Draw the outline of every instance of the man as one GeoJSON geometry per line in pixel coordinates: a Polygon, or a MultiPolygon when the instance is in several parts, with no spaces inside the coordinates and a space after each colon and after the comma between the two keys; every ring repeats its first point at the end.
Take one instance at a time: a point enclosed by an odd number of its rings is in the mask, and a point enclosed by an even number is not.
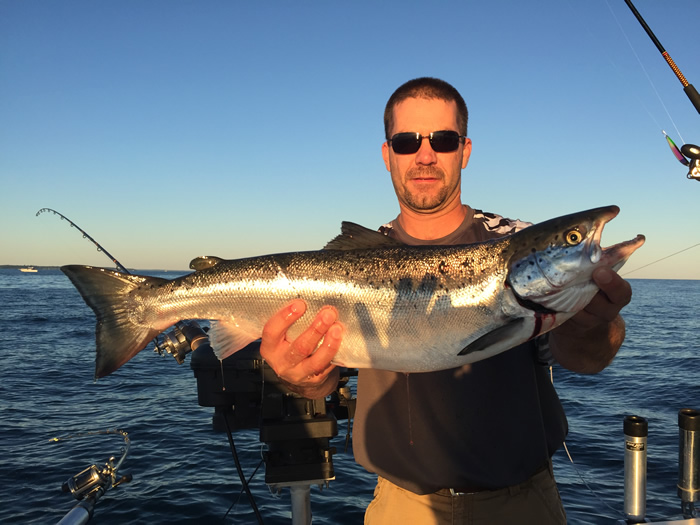
{"type": "MultiPolygon", "coordinates": [[[[406,523],[565,524],[566,518],[552,474],[551,456],[564,440],[567,430],[566,419],[558,398],[548,378],[547,355],[576,373],[597,373],[610,363],[624,340],[625,326],[619,312],[632,298],[630,285],[609,268],[598,269],[593,276],[601,290],[585,310],[548,334],[490,358],[457,369],[411,375],[371,369],[359,371],[353,443],[356,460],[370,471],[378,474],[378,484],[365,516],[365,524],[406,523]]],[[[387,103],[384,120],[386,139],[381,152],[400,204],[399,216],[381,231],[407,244],[457,244],[475,242],[505,235],[528,225],[475,210],[461,203],[461,170],[467,166],[473,144],[467,136],[467,108],[461,96],[452,86],[438,79],[418,78],[400,86],[387,103]]],[[[305,313],[305,302],[296,300],[287,306],[266,323],[260,352],[288,387],[306,397],[319,398],[335,390],[339,371],[330,363],[342,340],[343,326],[334,307],[324,307],[297,340],[287,341],[286,330],[305,313]]]]}

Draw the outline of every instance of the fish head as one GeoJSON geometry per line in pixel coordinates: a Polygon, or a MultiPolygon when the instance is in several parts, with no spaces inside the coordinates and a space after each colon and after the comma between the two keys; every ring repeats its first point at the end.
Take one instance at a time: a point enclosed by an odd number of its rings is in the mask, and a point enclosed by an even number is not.
{"type": "Polygon", "coordinates": [[[633,239],[605,248],[600,245],[604,225],[619,213],[619,208],[613,205],[589,210],[552,219],[527,228],[513,235],[508,268],[508,283],[518,300],[554,312],[577,312],[585,307],[599,290],[592,279],[592,274],[598,267],[607,266],[617,272],[633,252],[646,241],[642,234],[633,239]]]}

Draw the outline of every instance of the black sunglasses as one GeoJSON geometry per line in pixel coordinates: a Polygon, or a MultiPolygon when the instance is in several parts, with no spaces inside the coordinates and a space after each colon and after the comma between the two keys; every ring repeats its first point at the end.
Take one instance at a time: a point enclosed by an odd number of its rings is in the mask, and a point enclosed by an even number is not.
{"type": "Polygon", "coordinates": [[[420,149],[423,139],[428,138],[431,146],[435,152],[443,153],[455,151],[467,136],[460,136],[457,131],[445,130],[439,131],[431,132],[428,136],[424,136],[419,133],[410,132],[406,132],[395,134],[388,142],[396,154],[414,154],[420,149]]]}

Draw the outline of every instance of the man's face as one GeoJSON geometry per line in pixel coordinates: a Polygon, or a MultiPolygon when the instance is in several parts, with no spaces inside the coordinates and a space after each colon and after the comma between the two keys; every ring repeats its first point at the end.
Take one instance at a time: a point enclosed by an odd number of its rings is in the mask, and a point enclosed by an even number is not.
{"type": "MultiPolygon", "coordinates": [[[[386,168],[390,171],[393,185],[402,209],[406,208],[419,213],[434,213],[460,203],[461,170],[466,167],[471,151],[471,141],[468,139],[453,152],[438,153],[433,150],[428,139],[423,139],[419,149],[415,154],[396,154],[386,141],[383,145],[382,152],[386,168]]],[[[458,131],[457,120],[457,107],[454,101],[449,102],[439,99],[409,98],[396,105],[393,110],[394,122],[390,135],[403,132],[416,132],[427,138],[431,132],[446,130],[458,131]]]]}

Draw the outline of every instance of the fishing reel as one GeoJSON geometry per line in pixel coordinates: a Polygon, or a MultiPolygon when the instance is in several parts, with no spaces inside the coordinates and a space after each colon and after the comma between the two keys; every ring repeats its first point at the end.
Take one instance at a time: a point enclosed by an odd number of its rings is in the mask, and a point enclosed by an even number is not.
{"type": "Polygon", "coordinates": [[[70,492],[75,499],[80,500],[105,492],[107,488],[113,488],[123,483],[131,482],[132,478],[131,474],[124,474],[117,480],[117,468],[114,463],[116,459],[113,455],[101,469],[94,464],[75,475],[62,484],[62,492],[70,492]]]}
{"type": "Polygon", "coordinates": [[[179,364],[183,363],[187,354],[195,350],[201,346],[210,343],[207,335],[208,327],[203,328],[195,321],[191,320],[178,322],[171,332],[164,333],[162,343],[156,337],[154,351],[162,355],[166,353],[171,354],[179,364]]]}
{"type": "Polygon", "coordinates": [[[693,144],[685,144],[680,148],[681,152],[687,159],[687,165],[689,169],[687,176],[688,179],[692,179],[700,181],[700,147],[693,144]]]}
{"type": "Polygon", "coordinates": [[[105,434],[121,434],[125,443],[121,457],[117,460],[115,456],[111,456],[102,468],[94,464],[75,475],[62,484],[62,492],[70,492],[74,498],[80,501],[64,516],[59,525],[74,525],[86,523],[92,518],[97,501],[109,490],[132,480],[132,475],[126,474],[119,476],[118,472],[128,453],[130,441],[126,432],[122,430],[107,430],[96,432],[88,432],[62,438],[55,438],[51,441],[58,442],[74,438],[105,434]]]}

